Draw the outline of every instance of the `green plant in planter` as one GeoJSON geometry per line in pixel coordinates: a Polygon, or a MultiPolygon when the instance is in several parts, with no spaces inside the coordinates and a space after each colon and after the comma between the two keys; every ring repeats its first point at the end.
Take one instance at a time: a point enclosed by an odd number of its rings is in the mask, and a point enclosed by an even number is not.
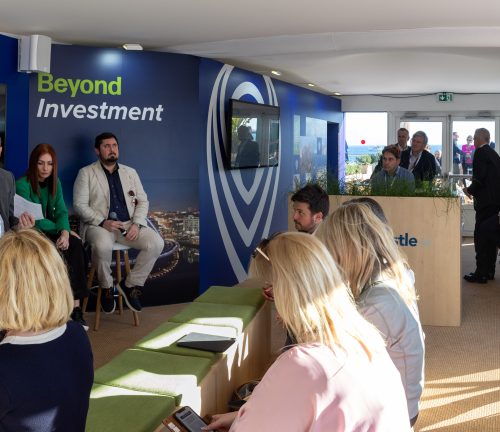
{"type": "MultiPolygon", "coordinates": [[[[425,197],[437,197],[450,198],[458,196],[456,192],[452,190],[450,182],[439,178],[431,182],[423,182],[417,183],[414,191],[403,182],[389,189],[381,188],[377,190],[372,188],[370,180],[365,180],[361,181],[357,180],[347,181],[344,179],[338,179],[324,172],[319,175],[317,180],[308,182],[305,184],[318,184],[330,195],[368,196],[397,196],[404,197],[408,196],[425,197]]],[[[294,186],[294,192],[306,185],[301,185],[297,182],[294,186]]]]}

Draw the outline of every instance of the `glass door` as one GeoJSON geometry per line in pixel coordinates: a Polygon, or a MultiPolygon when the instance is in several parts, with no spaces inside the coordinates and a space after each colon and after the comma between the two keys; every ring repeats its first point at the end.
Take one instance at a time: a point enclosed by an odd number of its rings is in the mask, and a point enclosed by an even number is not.
{"type": "Polygon", "coordinates": [[[451,155],[451,161],[453,165],[453,173],[456,174],[472,175],[472,160],[474,151],[473,138],[475,130],[479,128],[486,128],[490,133],[491,141],[490,145],[495,148],[495,143],[496,123],[494,119],[479,119],[457,118],[453,117],[451,122],[452,138],[450,143],[451,155]]]}

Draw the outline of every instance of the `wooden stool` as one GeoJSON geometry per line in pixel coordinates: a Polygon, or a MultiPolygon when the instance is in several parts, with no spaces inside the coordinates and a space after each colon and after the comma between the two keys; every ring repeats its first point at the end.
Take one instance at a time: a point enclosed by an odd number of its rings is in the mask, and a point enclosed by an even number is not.
{"type": "MultiPolygon", "coordinates": [[[[120,252],[122,252],[125,265],[125,273],[127,276],[130,272],[130,267],[128,251],[131,247],[115,242],[112,249],[115,255],[116,284],[119,284],[122,279],[121,262],[121,256],[120,252]]],[[[101,311],[101,305],[102,287],[99,286],[97,292],[96,309],[95,316],[94,331],[99,330],[101,311]]],[[[94,264],[92,264],[90,270],[87,282],[87,286],[90,291],[92,285],[95,274],[96,268],[94,264]]],[[[118,314],[123,314],[123,299],[122,295],[118,290],[118,314]]],[[[139,325],[139,316],[137,312],[131,311],[133,315],[135,327],[139,325]]],[[[88,296],[83,301],[82,311],[85,312],[88,301],[88,296]]]]}

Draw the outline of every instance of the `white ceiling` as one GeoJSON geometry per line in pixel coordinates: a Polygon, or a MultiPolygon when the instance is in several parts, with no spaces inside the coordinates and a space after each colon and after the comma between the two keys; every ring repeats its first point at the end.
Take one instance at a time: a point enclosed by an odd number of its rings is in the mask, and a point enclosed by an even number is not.
{"type": "Polygon", "coordinates": [[[420,94],[448,91],[459,93],[500,93],[500,3],[496,0],[477,0],[473,2],[458,2],[454,0],[424,0],[414,1],[388,0],[310,0],[306,2],[287,0],[148,0],[130,2],[125,0],[0,0],[0,32],[12,35],[43,34],[51,37],[54,42],[98,46],[117,47],[124,43],[139,43],[149,50],[185,53],[212,58],[268,75],[273,68],[283,73],[280,79],[303,86],[314,82],[315,90],[327,94],[339,92],[345,95],[364,94],[420,94]]]}

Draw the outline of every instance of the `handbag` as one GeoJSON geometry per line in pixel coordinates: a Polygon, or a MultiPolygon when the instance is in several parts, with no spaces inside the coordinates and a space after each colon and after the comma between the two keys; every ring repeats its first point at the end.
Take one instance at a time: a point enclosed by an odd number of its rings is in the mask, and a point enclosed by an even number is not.
{"type": "Polygon", "coordinates": [[[250,397],[253,391],[260,381],[258,380],[252,380],[241,385],[238,389],[233,392],[233,398],[228,402],[228,407],[230,411],[238,411],[246,402],[250,397]]]}

